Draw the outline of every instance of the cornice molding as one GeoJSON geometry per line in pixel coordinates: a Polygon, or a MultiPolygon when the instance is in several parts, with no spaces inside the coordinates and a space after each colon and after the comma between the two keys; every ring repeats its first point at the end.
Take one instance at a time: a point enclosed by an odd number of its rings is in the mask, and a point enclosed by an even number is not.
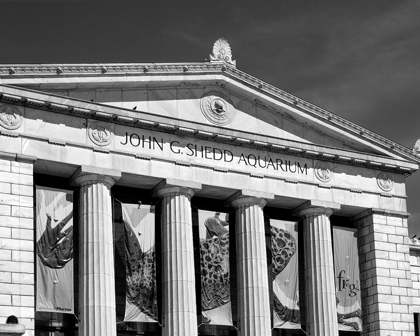
{"type": "Polygon", "coordinates": [[[158,63],[100,64],[62,64],[28,65],[0,65],[0,78],[47,76],[56,77],[65,77],[75,75],[97,76],[128,75],[148,75],[152,73],[159,74],[181,74],[185,75],[189,73],[215,73],[224,74],[239,81],[255,90],[265,94],[283,102],[294,108],[301,110],[313,117],[338,127],[366,140],[403,155],[419,163],[420,159],[412,150],[377,134],[328,111],[295,96],[274,86],[248,74],[224,62],[206,62],[202,63],[158,63]]]}
{"type": "MultiPolygon", "coordinates": [[[[356,157],[349,157],[337,154],[330,153],[330,148],[325,148],[325,152],[321,150],[308,150],[298,147],[271,142],[267,142],[243,137],[237,137],[215,132],[209,132],[187,127],[183,127],[165,122],[160,122],[139,118],[130,117],[104,111],[97,111],[90,108],[83,108],[71,105],[71,100],[67,99],[66,104],[61,104],[53,103],[49,100],[36,99],[30,98],[23,95],[11,94],[0,92],[0,105],[2,102],[24,106],[28,106],[32,108],[48,110],[57,113],[89,118],[95,120],[99,120],[132,127],[157,131],[185,136],[189,136],[232,145],[239,145],[250,148],[269,151],[314,159],[324,160],[328,161],[372,168],[384,171],[391,171],[408,176],[416,170],[412,167],[401,165],[397,165],[381,162],[378,156],[378,161],[361,159],[356,157]]],[[[9,131],[0,130],[0,134],[7,136],[11,136],[9,131]]],[[[420,160],[417,156],[414,161],[419,162],[420,160]]],[[[13,132],[13,135],[19,136],[19,134],[13,132]]]]}

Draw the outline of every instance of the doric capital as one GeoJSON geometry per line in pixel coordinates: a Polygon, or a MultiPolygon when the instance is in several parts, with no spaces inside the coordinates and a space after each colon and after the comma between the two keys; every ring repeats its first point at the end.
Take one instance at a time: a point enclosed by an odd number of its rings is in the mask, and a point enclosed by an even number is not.
{"type": "Polygon", "coordinates": [[[252,190],[243,189],[245,190],[240,190],[226,200],[225,203],[226,206],[231,206],[237,209],[237,208],[241,207],[255,205],[259,205],[262,209],[267,203],[267,199],[274,199],[274,194],[252,190]]]}
{"type": "Polygon", "coordinates": [[[183,187],[178,187],[172,186],[174,187],[165,187],[161,189],[156,193],[158,197],[162,198],[166,196],[171,196],[184,195],[188,197],[189,200],[190,198],[194,196],[195,192],[194,190],[189,188],[183,187]]]}
{"type": "Polygon", "coordinates": [[[254,197],[242,197],[234,200],[229,204],[236,209],[253,206],[254,205],[256,205],[262,208],[264,208],[268,201],[262,198],[254,197]]]}
{"type": "Polygon", "coordinates": [[[338,210],[341,208],[340,204],[331,202],[320,201],[316,200],[309,200],[292,210],[292,214],[299,217],[304,218],[310,215],[326,215],[327,217],[331,216],[334,210],[338,210]]]}
{"type": "Polygon", "coordinates": [[[162,198],[171,194],[180,195],[186,195],[189,199],[194,196],[197,191],[201,190],[202,185],[194,182],[174,179],[165,179],[153,188],[151,194],[153,196],[157,196],[162,198]]]}
{"type": "Polygon", "coordinates": [[[95,167],[87,166],[81,166],[73,175],[70,180],[70,184],[81,187],[86,185],[98,183],[102,183],[106,185],[109,190],[115,183],[115,182],[119,180],[121,176],[121,172],[117,170],[99,168],[95,167]]]}

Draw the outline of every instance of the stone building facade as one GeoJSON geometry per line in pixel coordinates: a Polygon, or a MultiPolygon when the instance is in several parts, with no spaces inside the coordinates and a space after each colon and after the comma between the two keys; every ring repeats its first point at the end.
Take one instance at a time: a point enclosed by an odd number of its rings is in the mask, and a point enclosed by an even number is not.
{"type": "Polygon", "coordinates": [[[363,331],[357,333],[369,336],[415,336],[415,318],[420,311],[418,299],[420,266],[417,247],[408,239],[405,177],[418,170],[419,158],[409,149],[296,97],[237,69],[229,49],[223,43],[214,49],[210,62],[173,64],[100,64],[0,65],[0,320],[15,314],[26,327],[26,335],[106,335],[230,335],[253,336],[308,334],[314,336],[349,335],[338,331],[332,251],[331,225],[357,228],[363,319],[363,331]],[[75,239],[75,315],[35,313],[35,185],[72,190],[76,194],[75,239]],[[161,326],[121,324],[121,281],[118,240],[117,213],[112,203],[115,198],[158,205],[162,268],[158,271],[161,326]],[[233,269],[234,327],[199,326],[197,320],[197,271],[194,232],[194,212],[197,207],[232,212],[235,250],[233,269]],[[301,287],[302,330],[272,330],[271,318],[272,300],[267,272],[266,233],[264,218],[268,213],[273,218],[300,221],[302,256],[299,263],[301,287]]]}

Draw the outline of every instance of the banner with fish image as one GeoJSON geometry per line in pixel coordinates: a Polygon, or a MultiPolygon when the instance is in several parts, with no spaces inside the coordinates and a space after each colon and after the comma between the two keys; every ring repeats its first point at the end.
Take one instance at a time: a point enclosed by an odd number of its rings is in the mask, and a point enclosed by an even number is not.
{"type": "Polygon", "coordinates": [[[122,204],[122,216],[124,224],[125,236],[126,285],[126,304],[124,322],[158,322],[158,316],[156,270],[155,237],[155,210],[153,205],[122,204]]]}
{"type": "Polygon", "coordinates": [[[201,298],[202,324],[224,325],[233,326],[231,304],[230,281],[229,248],[229,227],[228,214],[202,210],[198,210],[199,220],[200,256],[201,274],[201,298]]]}
{"type": "Polygon", "coordinates": [[[67,313],[74,314],[73,258],[73,192],[64,190],[36,187],[36,252],[37,256],[36,265],[37,272],[36,291],[36,311],[67,313]]]}
{"type": "Polygon", "coordinates": [[[352,331],[358,332],[362,331],[362,321],[361,298],[358,251],[357,238],[357,229],[339,227],[333,226],[334,262],[336,290],[337,314],[338,316],[339,330],[352,331]]]}
{"type": "Polygon", "coordinates": [[[271,243],[272,263],[271,268],[273,283],[273,298],[274,302],[273,321],[273,328],[290,329],[301,329],[299,302],[299,285],[298,262],[298,223],[292,222],[270,219],[271,243]]]}

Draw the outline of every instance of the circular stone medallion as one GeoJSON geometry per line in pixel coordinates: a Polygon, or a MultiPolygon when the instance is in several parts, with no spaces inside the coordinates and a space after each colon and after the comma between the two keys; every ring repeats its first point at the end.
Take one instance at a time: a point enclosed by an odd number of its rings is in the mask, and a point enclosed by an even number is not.
{"type": "Polygon", "coordinates": [[[90,126],[88,130],[88,134],[91,141],[97,145],[100,146],[106,146],[110,144],[112,142],[113,138],[112,130],[108,124],[100,122],[95,122],[90,125],[90,126]]]}
{"type": "Polygon", "coordinates": [[[315,167],[315,174],[318,179],[323,182],[328,182],[332,179],[333,173],[333,171],[329,163],[323,162],[318,162],[315,167]]]}
{"type": "Polygon", "coordinates": [[[18,128],[22,125],[23,121],[23,116],[21,112],[17,107],[9,105],[3,105],[1,106],[0,107],[0,125],[5,128],[9,130],[14,130],[18,128]]]}
{"type": "Polygon", "coordinates": [[[380,188],[384,191],[388,192],[392,190],[393,189],[394,183],[392,175],[390,173],[382,172],[378,174],[377,179],[377,183],[380,188]]]}
{"type": "Polygon", "coordinates": [[[227,124],[231,122],[234,116],[235,110],[232,103],[228,97],[222,93],[218,92],[210,92],[203,95],[201,99],[201,109],[205,117],[211,122],[218,125],[223,125],[227,124]]]}

